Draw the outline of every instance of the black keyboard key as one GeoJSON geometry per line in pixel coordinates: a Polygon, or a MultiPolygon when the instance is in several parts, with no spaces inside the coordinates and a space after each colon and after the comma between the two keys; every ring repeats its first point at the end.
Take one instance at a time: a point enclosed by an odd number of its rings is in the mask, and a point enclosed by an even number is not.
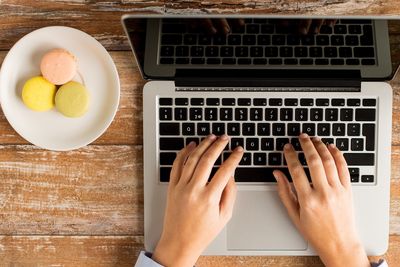
{"type": "Polygon", "coordinates": [[[212,133],[218,136],[222,135],[226,133],[225,128],[225,124],[223,123],[213,123],[212,126],[212,133]]]}
{"type": "Polygon", "coordinates": [[[268,156],[268,164],[272,166],[278,166],[282,165],[282,154],[280,153],[269,153],[268,156]]]}
{"type": "Polygon", "coordinates": [[[265,65],[267,62],[268,61],[264,58],[257,58],[253,59],[253,64],[258,65],[265,65]]]}
{"type": "Polygon", "coordinates": [[[341,121],[352,121],[353,119],[353,109],[341,109],[340,112],[340,117],[341,121]]]}
{"type": "Polygon", "coordinates": [[[248,119],[248,109],[246,108],[236,108],[235,111],[235,120],[240,121],[247,121],[248,119]]]}
{"type": "Polygon", "coordinates": [[[231,141],[231,150],[233,150],[237,147],[242,146],[240,147],[244,148],[244,139],[242,138],[232,138],[231,141]]]}
{"type": "Polygon", "coordinates": [[[274,149],[274,139],[272,138],[261,138],[261,150],[266,151],[273,151],[274,149]]]}
{"type": "Polygon", "coordinates": [[[289,143],[289,138],[276,138],[276,150],[279,151],[283,151],[283,146],[284,148],[285,144],[289,143]]]}
{"type": "Polygon", "coordinates": [[[191,64],[205,64],[205,58],[192,58],[191,60],[191,64]]]}
{"type": "Polygon", "coordinates": [[[160,155],[160,165],[172,165],[176,157],[176,153],[174,152],[161,152],[160,155]]]}
{"type": "Polygon", "coordinates": [[[363,99],[363,106],[376,106],[376,99],[363,99]]]}
{"type": "Polygon", "coordinates": [[[281,108],[280,111],[280,120],[283,121],[292,121],[293,119],[293,109],[287,108],[281,108]]]}
{"type": "Polygon", "coordinates": [[[260,29],[260,25],[258,24],[247,24],[246,27],[246,33],[250,33],[252,34],[259,33],[260,29]]]}
{"type": "Polygon", "coordinates": [[[360,130],[360,124],[356,123],[349,123],[347,126],[347,135],[350,136],[360,136],[361,131],[360,130]]]}
{"type": "Polygon", "coordinates": [[[299,63],[302,65],[313,65],[314,61],[313,59],[309,58],[304,58],[300,59],[299,63]]]}
{"type": "Polygon", "coordinates": [[[174,116],[175,120],[181,121],[186,120],[188,119],[187,114],[187,108],[175,108],[174,111],[174,116]]]}
{"type": "Polygon", "coordinates": [[[189,56],[189,48],[186,46],[177,46],[176,49],[176,56],[181,57],[185,57],[189,56]]]}
{"type": "Polygon", "coordinates": [[[269,105],[272,106],[282,106],[283,100],[280,98],[272,98],[270,99],[269,100],[269,105]]]}
{"type": "Polygon", "coordinates": [[[361,178],[361,182],[366,183],[373,183],[374,181],[374,176],[372,175],[362,175],[361,178]]]}
{"type": "Polygon", "coordinates": [[[289,181],[291,181],[290,175],[287,168],[280,168],[258,167],[237,167],[235,173],[235,181],[238,182],[262,182],[275,183],[276,181],[273,175],[273,171],[275,170],[279,170],[286,174],[287,178],[288,176],[289,181]]]}
{"type": "Polygon", "coordinates": [[[344,158],[345,158],[348,165],[349,166],[373,166],[375,162],[375,154],[373,153],[344,153],[344,158]]]}
{"type": "Polygon", "coordinates": [[[337,34],[346,34],[347,32],[347,26],[345,25],[340,24],[336,24],[334,27],[334,33],[337,34]]]}
{"type": "Polygon", "coordinates": [[[237,61],[239,65],[250,65],[251,63],[251,59],[249,58],[239,58],[237,61]]]}
{"type": "Polygon", "coordinates": [[[274,27],[275,29],[274,25],[270,24],[262,24],[261,27],[261,32],[264,33],[270,33],[268,34],[274,33],[274,27]]]}
{"type": "Polygon", "coordinates": [[[273,123],[272,126],[272,132],[273,136],[285,136],[285,124],[283,123],[273,123]]]}
{"type": "Polygon", "coordinates": [[[301,41],[302,45],[308,45],[306,46],[313,45],[315,44],[315,36],[313,35],[304,35],[302,36],[301,37],[301,41]]]}
{"type": "Polygon", "coordinates": [[[218,120],[218,109],[216,108],[206,108],[204,114],[204,116],[205,120],[210,121],[214,121],[218,120]]]}
{"type": "Polygon", "coordinates": [[[253,121],[261,121],[263,118],[263,112],[262,108],[251,108],[250,111],[250,120],[253,121]]]}
{"type": "Polygon", "coordinates": [[[238,101],[238,105],[241,106],[250,106],[251,104],[251,99],[249,98],[239,98],[238,101]]]}
{"type": "Polygon", "coordinates": [[[159,111],[159,119],[162,120],[172,120],[172,108],[160,108],[159,111]]]}
{"type": "Polygon", "coordinates": [[[308,134],[310,136],[315,136],[315,124],[313,123],[304,123],[302,126],[302,132],[308,134]]]}
{"type": "Polygon", "coordinates": [[[257,138],[247,138],[246,141],[246,148],[244,148],[248,151],[255,151],[259,150],[259,139],[257,138]]]}
{"type": "Polygon", "coordinates": [[[354,151],[362,151],[364,150],[364,146],[363,139],[361,138],[354,138],[352,139],[351,140],[351,150],[354,151]]]}
{"type": "Polygon", "coordinates": [[[344,106],[345,104],[345,99],[333,99],[331,100],[332,106],[344,106]]]}
{"type": "Polygon", "coordinates": [[[208,58],[207,60],[207,64],[214,65],[219,65],[221,62],[222,61],[218,58],[208,58]]]}
{"type": "Polygon", "coordinates": [[[354,174],[352,175],[351,173],[350,178],[351,183],[358,183],[359,181],[359,174],[354,174]]]}
{"type": "Polygon", "coordinates": [[[333,136],[344,136],[345,134],[345,124],[341,123],[335,123],[332,125],[333,129],[332,132],[333,136]]]}
{"type": "Polygon", "coordinates": [[[336,145],[338,149],[342,151],[346,151],[349,150],[349,140],[346,138],[337,138],[336,141],[336,145]]]}
{"type": "Polygon", "coordinates": [[[192,142],[194,142],[197,146],[199,143],[199,138],[188,137],[187,139],[186,137],[186,143],[185,141],[186,145],[187,145],[192,142]]]}
{"type": "Polygon", "coordinates": [[[256,165],[265,165],[267,164],[266,159],[266,153],[254,153],[253,158],[253,164],[256,165]]]}
{"type": "Polygon", "coordinates": [[[316,38],[316,43],[317,45],[324,46],[329,45],[330,42],[329,35],[317,35],[316,38]]]}
{"type": "Polygon", "coordinates": [[[160,123],[159,128],[159,134],[162,135],[179,135],[180,133],[180,127],[179,123],[160,123]]]}
{"type": "Polygon", "coordinates": [[[213,44],[216,45],[225,45],[226,43],[226,36],[224,35],[214,35],[213,38],[213,44]]]}
{"type": "Polygon", "coordinates": [[[278,119],[278,109],[276,108],[266,108],[265,111],[265,120],[268,121],[277,121],[278,119]]]}
{"type": "Polygon", "coordinates": [[[280,57],[292,57],[293,55],[293,48],[291,47],[286,46],[282,46],[281,48],[280,46],[280,57]]]}
{"type": "Polygon", "coordinates": [[[346,39],[346,45],[351,46],[358,46],[359,44],[359,39],[357,35],[347,35],[345,41],[346,39]]]}
{"type": "Polygon", "coordinates": [[[194,57],[203,57],[204,55],[204,50],[203,46],[192,46],[190,52],[191,56],[194,57]]]}
{"type": "Polygon", "coordinates": [[[334,139],[332,138],[321,138],[321,142],[327,145],[332,144],[334,143],[334,139]]]}
{"type": "Polygon", "coordinates": [[[308,119],[308,109],[304,108],[296,108],[295,111],[295,120],[298,121],[307,121],[308,119]]]}
{"type": "Polygon", "coordinates": [[[234,53],[233,48],[234,47],[226,46],[221,46],[220,49],[220,56],[223,57],[232,57],[234,53]]]}
{"type": "Polygon", "coordinates": [[[208,46],[207,48],[206,46],[206,51],[205,53],[207,57],[218,57],[219,55],[219,50],[218,46],[208,46]]]}
{"type": "Polygon", "coordinates": [[[314,100],[310,98],[302,98],[304,99],[300,99],[300,105],[303,106],[313,106],[314,102],[314,100]]]}
{"type": "Polygon", "coordinates": [[[255,46],[257,47],[251,47],[250,50],[250,56],[253,57],[263,57],[263,51],[264,51],[263,47],[259,46],[255,46]]]}
{"type": "Polygon", "coordinates": [[[174,47],[172,46],[162,46],[161,48],[160,55],[163,57],[170,57],[174,56],[174,47]]]}
{"type": "Polygon", "coordinates": [[[376,113],[375,109],[362,109],[358,108],[360,109],[356,109],[355,116],[355,120],[358,121],[375,121],[375,117],[376,113]]]}
{"type": "Polygon", "coordinates": [[[227,134],[230,136],[236,136],[240,135],[240,124],[238,123],[228,123],[227,126],[227,134]]]}
{"type": "Polygon", "coordinates": [[[189,113],[190,113],[189,116],[190,120],[195,121],[201,121],[203,118],[203,109],[199,108],[190,108],[189,113]]]}
{"type": "Polygon", "coordinates": [[[307,47],[295,47],[295,57],[307,57],[308,55],[308,51],[307,47]]]}
{"type": "Polygon", "coordinates": [[[183,41],[185,45],[193,45],[197,43],[197,36],[193,34],[185,34],[184,37],[184,41],[183,41]]]}
{"type": "Polygon", "coordinates": [[[270,45],[271,41],[270,35],[258,35],[257,38],[257,44],[260,45],[270,45]]]}
{"type": "Polygon", "coordinates": [[[161,43],[164,45],[177,45],[182,44],[182,35],[176,34],[164,34],[163,36],[162,34],[161,43]]]}
{"type": "Polygon", "coordinates": [[[223,58],[222,60],[222,64],[227,65],[232,65],[236,64],[236,58],[223,58]]]}
{"type": "Polygon", "coordinates": [[[332,35],[331,38],[331,45],[334,46],[339,46],[344,45],[344,39],[342,35],[332,35]]]}
{"type": "Polygon", "coordinates": [[[255,134],[255,124],[253,123],[243,123],[242,126],[242,135],[247,136],[254,136],[255,134]]]}
{"type": "Polygon", "coordinates": [[[251,165],[251,153],[244,153],[242,158],[240,162],[239,161],[239,165],[251,165]]]}
{"type": "Polygon", "coordinates": [[[344,65],[345,62],[344,59],[331,59],[331,65],[344,65]]]}
{"type": "Polygon", "coordinates": [[[287,135],[290,136],[298,136],[301,132],[300,128],[300,124],[298,123],[290,123],[288,124],[287,125],[287,135]]]}
{"type": "Polygon", "coordinates": [[[232,34],[228,36],[228,44],[231,45],[240,45],[241,43],[241,35],[233,34],[232,34]]]}
{"type": "Polygon", "coordinates": [[[324,50],[324,56],[327,57],[331,58],[332,57],[337,57],[337,48],[335,47],[325,47],[324,50]]]}
{"type": "MultiPolygon", "coordinates": [[[[265,49],[265,57],[277,57],[278,55],[278,49],[279,48],[275,47],[266,46],[265,49]]],[[[272,64],[271,62],[270,64],[272,64]]]]}
{"type": "Polygon", "coordinates": [[[364,137],[365,135],[365,149],[368,151],[374,151],[375,147],[375,124],[363,124],[363,128],[362,133],[364,137]]]}
{"type": "Polygon", "coordinates": [[[160,150],[174,150],[178,151],[182,149],[184,146],[184,139],[182,138],[170,138],[162,137],[158,140],[160,140],[160,150]]]}
{"type": "Polygon", "coordinates": [[[339,57],[346,58],[352,57],[352,48],[350,47],[340,47],[339,50],[339,57]]]}
{"type": "Polygon", "coordinates": [[[298,156],[299,162],[302,164],[300,165],[307,166],[307,163],[306,158],[304,154],[305,153],[298,153],[298,156]]]}
{"type": "Polygon", "coordinates": [[[173,99],[171,98],[159,98],[159,105],[167,106],[171,106],[173,102],[173,99]]]}
{"type": "Polygon", "coordinates": [[[235,56],[238,57],[248,57],[248,47],[244,46],[239,46],[235,48],[235,56]]]}
{"type": "Polygon", "coordinates": [[[253,99],[253,105],[256,106],[266,106],[267,104],[267,100],[264,98],[257,98],[253,99]]]}
{"type": "Polygon", "coordinates": [[[296,151],[300,151],[302,150],[300,142],[298,138],[292,138],[291,141],[291,143],[293,147],[296,151]]]}
{"type": "Polygon", "coordinates": [[[285,106],[297,106],[298,104],[298,99],[291,98],[287,98],[286,100],[285,98],[284,104],[285,102],[285,106]]]}
{"type": "Polygon", "coordinates": [[[349,34],[361,34],[361,26],[359,25],[350,25],[349,24],[348,29],[349,34]]]}
{"type": "Polygon", "coordinates": [[[323,119],[323,109],[321,108],[314,108],[310,109],[310,120],[313,121],[322,121],[323,119]]]}
{"type": "Polygon", "coordinates": [[[174,59],[172,58],[160,58],[160,64],[172,64],[174,63],[174,59]]]}
{"type": "Polygon", "coordinates": [[[300,43],[300,37],[297,35],[287,35],[287,44],[290,45],[299,45],[300,43]]]}
{"type": "Polygon", "coordinates": [[[298,64],[298,60],[294,58],[285,58],[284,60],[284,64],[287,65],[296,65],[298,64]]]}
{"type": "Polygon", "coordinates": [[[266,136],[270,135],[270,124],[268,123],[258,123],[257,126],[257,135],[260,136],[266,136]]]}
{"type": "Polygon", "coordinates": [[[272,65],[282,65],[283,62],[281,58],[272,58],[270,59],[269,60],[269,64],[272,65]]]}
{"type": "Polygon", "coordinates": [[[376,63],[374,59],[362,59],[361,62],[362,65],[375,65],[376,63]]]}
{"type": "Polygon", "coordinates": [[[193,123],[182,123],[182,135],[189,136],[187,135],[191,136],[195,135],[195,124],[193,123]]]}
{"type": "Polygon", "coordinates": [[[223,98],[222,101],[222,105],[225,106],[234,106],[236,102],[237,101],[233,98],[223,98]]]}
{"type": "Polygon", "coordinates": [[[347,106],[360,106],[361,104],[361,103],[360,99],[347,99],[347,106]]]}
{"type": "Polygon", "coordinates": [[[330,124],[328,123],[322,123],[317,125],[317,135],[320,136],[330,136],[330,124]]]}
{"type": "Polygon", "coordinates": [[[204,99],[202,98],[194,98],[190,99],[190,101],[191,105],[196,106],[203,106],[204,104],[204,99]]]}
{"type": "Polygon", "coordinates": [[[318,58],[316,59],[315,60],[315,64],[318,65],[327,65],[329,64],[329,60],[327,59],[322,59],[318,58]]]}
{"type": "Polygon", "coordinates": [[[242,41],[244,45],[255,45],[256,43],[256,36],[254,35],[243,35],[242,37],[242,41]]]}
{"type": "Polygon", "coordinates": [[[198,38],[198,43],[201,45],[210,45],[211,43],[211,35],[200,35],[198,38]]]}
{"type": "Polygon", "coordinates": [[[170,174],[172,167],[161,167],[160,170],[160,182],[169,182],[170,176],[170,174]]]}
{"type": "Polygon", "coordinates": [[[189,64],[189,58],[176,58],[176,59],[175,63],[178,64],[189,64]]]}
{"type": "Polygon", "coordinates": [[[221,108],[220,111],[220,120],[223,121],[231,121],[233,118],[233,109],[231,108],[221,108]]]}
{"type": "Polygon", "coordinates": [[[206,104],[209,106],[216,106],[220,105],[220,100],[217,98],[207,98],[206,100],[206,104]]]}
{"type": "Polygon", "coordinates": [[[211,133],[210,128],[210,124],[208,123],[198,123],[197,126],[197,135],[201,136],[205,136],[210,134],[211,133]]]}
{"type": "Polygon", "coordinates": [[[175,105],[182,106],[187,106],[189,102],[188,99],[189,98],[176,98],[175,101],[175,105]]]}
{"type": "Polygon", "coordinates": [[[328,121],[337,121],[338,119],[338,109],[336,108],[327,108],[325,111],[325,120],[328,121]]]}
{"type": "Polygon", "coordinates": [[[316,99],[316,106],[329,106],[329,99],[316,99]]]}
{"type": "Polygon", "coordinates": [[[273,35],[272,38],[272,44],[275,45],[284,45],[286,40],[285,35],[273,35]]]}
{"type": "Polygon", "coordinates": [[[375,57],[374,47],[355,47],[354,50],[354,57],[364,58],[375,57]]]}

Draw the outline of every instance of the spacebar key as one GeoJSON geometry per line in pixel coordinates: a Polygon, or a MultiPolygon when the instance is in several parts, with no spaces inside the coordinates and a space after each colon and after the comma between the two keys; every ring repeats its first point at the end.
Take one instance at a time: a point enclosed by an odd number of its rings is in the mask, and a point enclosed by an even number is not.
{"type": "Polygon", "coordinates": [[[352,166],[373,166],[375,162],[375,154],[373,153],[343,153],[345,160],[346,158],[347,165],[352,166]]]}
{"type": "Polygon", "coordinates": [[[288,169],[284,168],[273,168],[261,167],[263,168],[257,167],[238,167],[235,172],[235,181],[238,182],[276,182],[276,180],[273,175],[273,171],[276,170],[280,170],[286,174],[289,177],[288,169]]]}

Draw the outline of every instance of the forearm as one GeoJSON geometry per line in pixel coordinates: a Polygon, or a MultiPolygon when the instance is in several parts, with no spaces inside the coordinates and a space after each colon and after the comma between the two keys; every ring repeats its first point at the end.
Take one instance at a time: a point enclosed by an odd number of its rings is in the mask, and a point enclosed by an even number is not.
{"type": "Polygon", "coordinates": [[[327,267],[340,267],[344,266],[355,267],[370,267],[371,265],[364,249],[361,244],[357,244],[351,246],[347,248],[343,248],[341,247],[333,249],[334,252],[329,253],[325,255],[320,255],[321,259],[327,267]]]}

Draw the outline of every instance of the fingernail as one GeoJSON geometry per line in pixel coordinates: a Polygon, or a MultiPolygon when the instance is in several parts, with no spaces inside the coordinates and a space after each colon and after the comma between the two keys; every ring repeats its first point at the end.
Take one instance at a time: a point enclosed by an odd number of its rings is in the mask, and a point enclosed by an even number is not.
{"type": "Polygon", "coordinates": [[[278,181],[279,180],[279,176],[277,172],[275,171],[273,171],[273,175],[276,180],[278,181]]]}
{"type": "Polygon", "coordinates": [[[284,149],[287,150],[291,149],[292,147],[292,145],[288,143],[284,145],[284,149]]]}
{"type": "Polygon", "coordinates": [[[217,137],[213,134],[210,134],[208,137],[208,139],[213,140],[217,139],[215,138],[217,137]]]}
{"type": "Polygon", "coordinates": [[[328,145],[330,148],[335,148],[335,144],[331,143],[328,145]]]}
{"type": "Polygon", "coordinates": [[[196,142],[192,141],[186,146],[188,147],[192,147],[196,144],[194,143],[196,142]]]}
{"type": "Polygon", "coordinates": [[[230,27],[226,26],[225,28],[224,26],[224,30],[226,34],[230,33],[230,27]]]}
{"type": "Polygon", "coordinates": [[[228,135],[224,134],[221,136],[220,135],[220,139],[223,140],[228,140],[229,139],[228,135]]]}
{"type": "Polygon", "coordinates": [[[235,148],[235,151],[239,152],[243,152],[244,150],[242,146],[239,146],[235,148]]]}
{"type": "Polygon", "coordinates": [[[322,140],[318,137],[313,137],[312,141],[313,140],[315,142],[319,142],[322,140]]]}
{"type": "Polygon", "coordinates": [[[303,139],[309,138],[308,137],[308,135],[306,133],[302,133],[299,137],[303,139]]]}

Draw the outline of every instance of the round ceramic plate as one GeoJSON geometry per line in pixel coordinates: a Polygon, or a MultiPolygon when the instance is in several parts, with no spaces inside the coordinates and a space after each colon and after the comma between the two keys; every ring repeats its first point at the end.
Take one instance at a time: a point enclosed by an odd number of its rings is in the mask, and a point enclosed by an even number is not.
{"type": "Polygon", "coordinates": [[[76,149],[91,143],[103,133],[111,123],[118,108],[120,93],[120,85],[117,71],[113,60],[101,44],[91,36],[79,30],[67,27],[54,26],[39,29],[28,34],[18,41],[9,52],[3,62],[0,73],[0,100],[3,111],[7,119],[14,129],[24,138],[33,144],[46,149],[62,151],[76,149]],[[73,80],[84,83],[90,94],[90,100],[88,112],[80,118],[66,118],[54,108],[46,112],[36,112],[29,109],[22,102],[21,94],[24,83],[31,77],[40,75],[40,62],[43,55],[48,51],[55,48],[62,48],[66,49],[76,56],[78,63],[78,74],[73,80]]]}

